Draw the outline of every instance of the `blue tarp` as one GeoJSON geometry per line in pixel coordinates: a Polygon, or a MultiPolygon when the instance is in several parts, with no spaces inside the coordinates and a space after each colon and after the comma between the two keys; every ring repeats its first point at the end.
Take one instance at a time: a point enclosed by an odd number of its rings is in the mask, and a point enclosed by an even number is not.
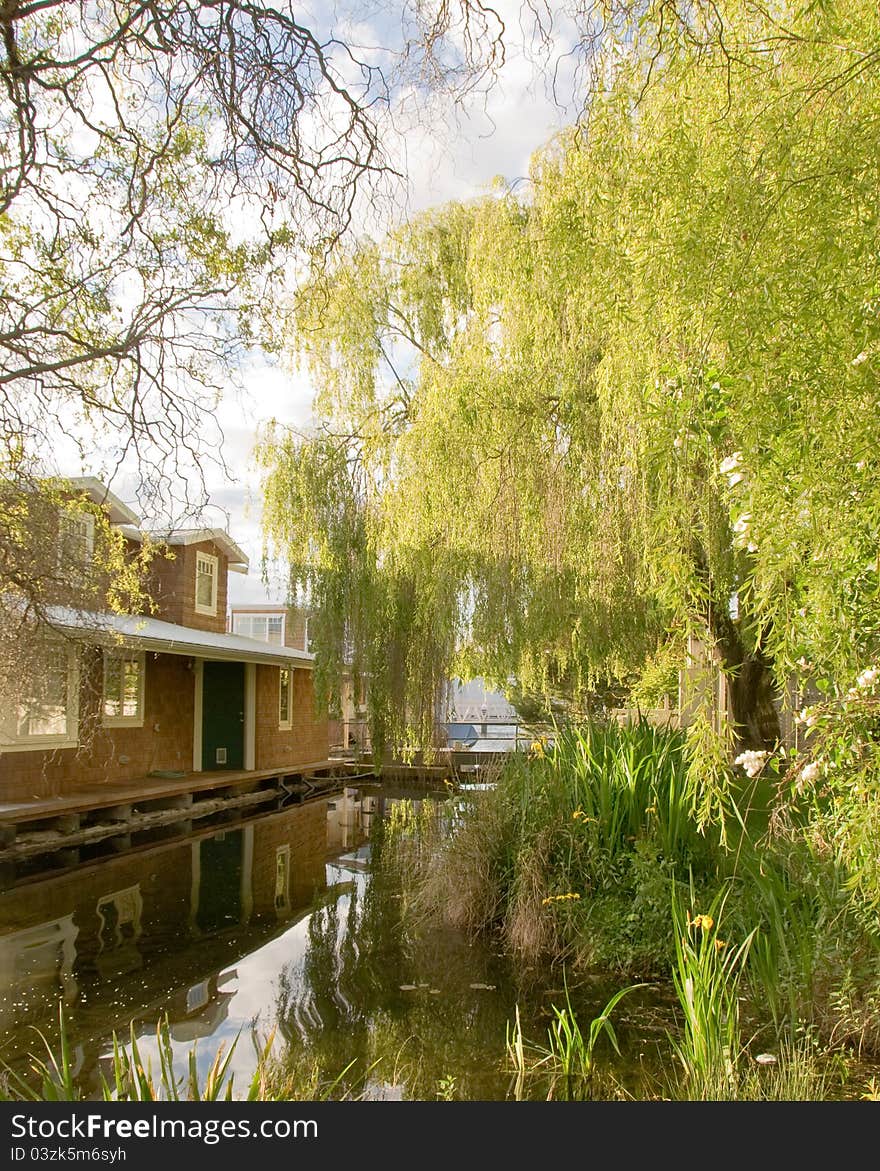
{"type": "Polygon", "coordinates": [[[478,735],[473,725],[460,723],[451,723],[446,725],[447,739],[448,743],[455,742],[469,746],[475,743],[478,739],[478,735]]]}

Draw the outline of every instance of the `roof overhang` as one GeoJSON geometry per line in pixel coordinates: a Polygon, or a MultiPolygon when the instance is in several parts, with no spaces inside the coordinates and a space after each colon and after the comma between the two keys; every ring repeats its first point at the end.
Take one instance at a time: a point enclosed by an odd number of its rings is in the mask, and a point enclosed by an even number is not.
{"type": "Polygon", "coordinates": [[[240,662],[313,669],[315,655],[293,648],[266,644],[244,636],[200,630],[144,616],[108,613],[78,612],[70,609],[56,608],[48,615],[53,626],[84,638],[88,641],[103,646],[121,645],[135,649],[219,661],[240,662]]]}
{"type": "Polygon", "coordinates": [[[188,545],[205,542],[213,542],[224,554],[228,559],[229,571],[247,574],[249,565],[249,558],[240,547],[236,544],[225,530],[218,528],[201,528],[166,531],[154,530],[147,533],[153,541],[170,545],[188,545]]]}
{"type": "Polygon", "coordinates": [[[111,524],[118,525],[137,525],[141,522],[139,516],[95,477],[89,476],[82,477],[66,477],[59,482],[64,486],[70,485],[76,491],[84,492],[95,504],[105,507],[111,524]]]}

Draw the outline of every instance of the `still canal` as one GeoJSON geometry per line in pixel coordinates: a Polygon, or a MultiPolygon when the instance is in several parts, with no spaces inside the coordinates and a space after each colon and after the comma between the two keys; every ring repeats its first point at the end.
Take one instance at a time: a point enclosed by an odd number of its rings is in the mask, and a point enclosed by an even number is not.
{"type": "MultiPolygon", "coordinates": [[[[561,973],[517,972],[491,942],[470,940],[451,930],[416,933],[403,925],[400,877],[377,864],[372,840],[397,801],[443,801],[449,794],[365,786],[227,826],[179,836],[67,869],[20,875],[0,891],[0,1061],[22,1073],[31,1054],[46,1054],[36,1030],[57,1042],[58,1004],[63,1004],[77,1081],[86,1096],[100,1097],[102,1076],[111,1081],[113,1035],[127,1039],[132,1023],[141,1055],[158,1066],[157,1027],[167,1016],[176,1070],[184,1074],[192,1051],[203,1078],[220,1046],[235,1046],[230,1067],[235,1096],[244,1096],[257,1064],[257,1050],[271,1038],[271,1052],[291,1070],[290,1097],[341,1076],[359,1098],[504,1100],[516,1092],[505,1045],[518,1012],[524,1034],[545,1039],[553,1004],[562,1003],[561,973]]],[[[628,996],[614,1016],[629,1077],[651,1058],[668,1022],[650,990],[628,996]]],[[[600,1011],[613,986],[589,981],[568,990],[586,1018],[600,1011]]]]}

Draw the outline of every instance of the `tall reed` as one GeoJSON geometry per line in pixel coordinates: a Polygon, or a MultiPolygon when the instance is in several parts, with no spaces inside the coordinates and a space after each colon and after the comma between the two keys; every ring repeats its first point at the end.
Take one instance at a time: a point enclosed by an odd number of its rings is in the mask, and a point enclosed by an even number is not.
{"type": "Polygon", "coordinates": [[[690,851],[705,852],[705,840],[698,832],[692,814],[694,798],[683,734],[673,729],[657,727],[645,720],[625,726],[588,724],[569,727],[560,732],[547,759],[554,776],[564,781],[573,817],[577,812],[583,825],[594,827],[593,835],[600,848],[612,856],[631,849],[631,842],[641,835],[651,835],[666,857],[680,857],[690,851]]]}
{"type": "Polygon", "coordinates": [[[672,954],[668,915],[670,885],[692,873],[715,887],[726,860],[721,848],[700,831],[693,815],[694,795],[684,735],[679,731],[642,722],[628,726],[591,724],[557,728],[552,740],[535,742],[528,756],[520,752],[511,756],[492,791],[480,794],[453,833],[439,844],[413,905],[424,917],[438,917],[474,933],[498,928],[510,950],[531,962],[549,954],[576,962],[610,964],[642,976],[666,967],[672,954]]]}

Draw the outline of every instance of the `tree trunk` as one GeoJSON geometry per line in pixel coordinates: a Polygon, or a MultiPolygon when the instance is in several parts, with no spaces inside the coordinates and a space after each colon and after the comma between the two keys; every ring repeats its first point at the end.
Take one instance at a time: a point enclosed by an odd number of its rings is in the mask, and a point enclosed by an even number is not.
{"type": "Polygon", "coordinates": [[[779,742],[781,731],[777,705],[778,694],[770,660],[761,652],[747,652],[734,619],[710,605],[709,627],[721,657],[727,680],[734,725],[733,729],[737,752],[746,749],[771,749],[779,742]]]}

